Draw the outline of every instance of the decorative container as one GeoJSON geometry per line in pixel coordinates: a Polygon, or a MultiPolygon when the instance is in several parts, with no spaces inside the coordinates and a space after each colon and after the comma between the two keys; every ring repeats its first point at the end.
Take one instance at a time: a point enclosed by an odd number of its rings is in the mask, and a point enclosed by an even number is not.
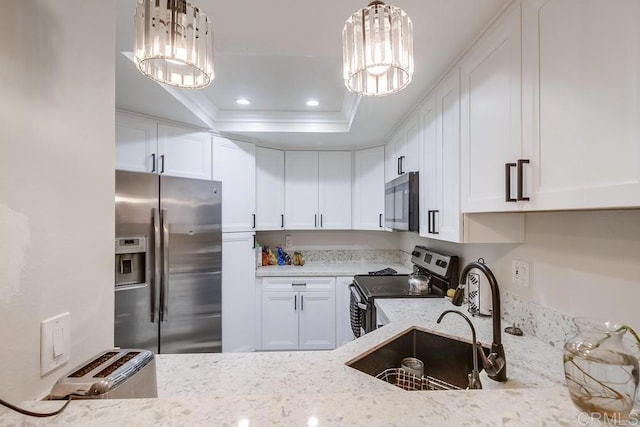
{"type": "Polygon", "coordinates": [[[625,421],[633,408],[639,382],[639,368],[638,359],[630,349],[623,343],[623,336],[628,330],[638,339],[634,331],[627,326],[610,322],[586,318],[575,318],[574,322],[578,332],[565,343],[563,361],[566,382],[573,402],[580,410],[602,419],[614,421],[625,421]]]}

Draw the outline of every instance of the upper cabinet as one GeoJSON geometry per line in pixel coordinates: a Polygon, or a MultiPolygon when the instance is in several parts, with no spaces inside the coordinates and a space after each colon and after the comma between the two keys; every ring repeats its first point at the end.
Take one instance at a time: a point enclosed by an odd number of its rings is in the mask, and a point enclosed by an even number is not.
{"type": "Polygon", "coordinates": [[[411,115],[391,138],[385,147],[385,183],[405,173],[418,171],[419,167],[420,137],[420,121],[417,113],[411,115]]]}
{"type": "Polygon", "coordinates": [[[463,212],[489,212],[517,210],[514,188],[522,185],[515,174],[518,162],[522,158],[521,119],[521,67],[520,4],[515,4],[504,13],[487,33],[481,38],[460,63],[461,75],[461,208],[463,212]]]}
{"type": "Polygon", "coordinates": [[[524,165],[525,196],[530,199],[524,208],[534,210],[632,207],[640,207],[640,25],[640,2],[636,0],[603,1],[599,0],[531,0],[523,3],[523,158],[531,162],[524,165]]]}
{"type": "Polygon", "coordinates": [[[279,230],[284,229],[285,189],[285,152],[280,150],[266,148],[260,147],[256,147],[256,228],[258,231],[267,230],[279,230]]]}
{"type": "Polygon", "coordinates": [[[256,225],[255,205],[256,201],[255,191],[256,181],[255,145],[249,143],[234,141],[218,136],[213,136],[213,147],[214,179],[222,182],[222,232],[254,231],[256,225]]]}
{"type": "Polygon", "coordinates": [[[287,151],[285,157],[285,214],[284,223],[286,229],[351,229],[351,152],[341,152],[287,151]]]}
{"type": "Polygon", "coordinates": [[[211,137],[209,133],[188,128],[159,123],[153,120],[117,112],[116,117],[116,130],[115,163],[116,169],[163,174],[172,176],[212,180],[212,158],[211,137]]]}
{"type": "Polygon", "coordinates": [[[352,228],[359,230],[377,230],[379,231],[384,229],[384,199],[385,195],[384,190],[385,179],[384,154],[384,146],[355,151],[354,156],[354,173],[352,205],[353,215],[352,228]]]}

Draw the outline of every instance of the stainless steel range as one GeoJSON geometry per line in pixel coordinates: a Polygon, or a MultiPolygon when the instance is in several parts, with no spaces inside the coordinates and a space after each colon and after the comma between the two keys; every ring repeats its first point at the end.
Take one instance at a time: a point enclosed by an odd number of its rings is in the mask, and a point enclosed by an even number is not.
{"type": "Polygon", "coordinates": [[[358,337],[377,328],[377,317],[374,300],[382,298],[442,298],[448,290],[458,287],[459,271],[459,261],[457,256],[452,255],[421,246],[416,246],[412,253],[413,275],[392,273],[387,269],[365,275],[356,275],[353,282],[350,286],[350,317],[352,330],[355,336],[358,337]],[[423,286],[415,286],[416,282],[423,286]],[[411,284],[410,279],[414,280],[411,284]]]}

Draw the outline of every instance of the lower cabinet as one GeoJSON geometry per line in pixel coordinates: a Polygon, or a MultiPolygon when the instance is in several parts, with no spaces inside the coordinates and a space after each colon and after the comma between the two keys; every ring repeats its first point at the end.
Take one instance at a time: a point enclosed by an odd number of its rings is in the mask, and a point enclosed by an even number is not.
{"type": "Polygon", "coordinates": [[[247,352],[254,351],[256,346],[255,333],[255,310],[253,305],[255,288],[255,267],[254,232],[244,232],[240,233],[222,233],[222,352],[247,352]]]}
{"type": "Polygon", "coordinates": [[[356,339],[351,329],[350,314],[350,290],[349,286],[353,283],[353,277],[336,277],[336,347],[338,347],[356,339]]]}
{"type": "Polygon", "coordinates": [[[335,277],[263,277],[262,281],[261,318],[261,350],[319,350],[334,349],[336,345],[335,286],[335,277]]]}

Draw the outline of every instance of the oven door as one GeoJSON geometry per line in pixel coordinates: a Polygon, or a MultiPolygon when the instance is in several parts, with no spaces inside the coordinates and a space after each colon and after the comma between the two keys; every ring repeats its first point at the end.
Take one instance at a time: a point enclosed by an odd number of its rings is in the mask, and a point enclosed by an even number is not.
{"type": "Polygon", "coordinates": [[[356,338],[360,337],[366,333],[367,314],[368,308],[363,297],[355,284],[352,283],[349,287],[350,291],[349,318],[350,317],[351,330],[356,338]]]}

